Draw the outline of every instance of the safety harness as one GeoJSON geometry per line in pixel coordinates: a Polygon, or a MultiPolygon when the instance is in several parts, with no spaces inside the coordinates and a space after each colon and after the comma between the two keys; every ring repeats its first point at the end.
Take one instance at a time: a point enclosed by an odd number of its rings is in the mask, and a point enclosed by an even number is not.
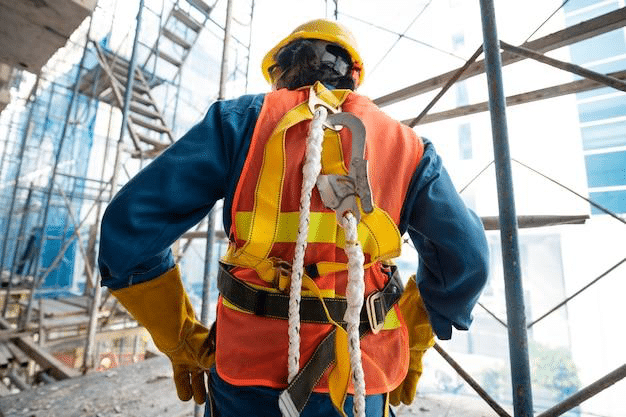
{"type": "MultiPolygon", "coordinates": [[[[240,310],[249,313],[259,316],[286,320],[288,316],[289,295],[282,293],[270,292],[255,288],[236,278],[229,271],[233,268],[220,262],[217,280],[217,287],[221,296],[240,310]]],[[[384,328],[386,316],[402,294],[403,286],[395,266],[391,266],[388,274],[390,279],[384,288],[369,295],[360,314],[360,328],[363,334],[371,330],[375,334],[384,328]]],[[[321,301],[318,297],[302,296],[301,301],[300,322],[310,323],[327,324],[334,322],[345,328],[346,324],[344,317],[348,302],[343,298],[329,298],[323,297],[321,301]]],[[[312,267],[307,269],[312,272],[310,278],[316,278],[317,276],[312,267]]]]}
{"type": "MultiPolygon", "coordinates": [[[[331,324],[335,326],[319,345],[310,359],[297,373],[290,370],[289,387],[280,395],[279,404],[284,416],[297,417],[303,409],[314,387],[332,363],[336,364],[329,376],[329,387],[331,399],[338,411],[342,413],[351,373],[363,372],[360,363],[359,339],[369,332],[378,333],[393,314],[392,308],[402,295],[403,287],[395,267],[388,267],[389,280],[382,290],[373,292],[363,301],[363,271],[379,261],[399,255],[399,233],[394,223],[386,213],[374,206],[367,176],[367,162],[364,158],[366,134],[362,120],[350,113],[343,113],[337,110],[349,92],[331,92],[318,83],[311,88],[308,101],[297,106],[286,114],[277,125],[266,144],[266,153],[272,154],[272,163],[264,163],[260,171],[256,193],[265,197],[255,199],[253,213],[242,228],[248,235],[245,244],[238,248],[233,244],[220,264],[218,288],[226,306],[259,316],[290,320],[294,314],[294,297],[282,293],[296,278],[301,280],[300,285],[314,296],[300,296],[300,287],[297,291],[296,309],[298,322],[331,324]],[[283,143],[287,129],[302,121],[312,119],[315,113],[327,129],[340,130],[343,125],[352,133],[352,155],[349,172],[345,175],[334,174],[322,175],[315,174],[317,187],[324,205],[335,211],[336,220],[345,230],[344,245],[351,267],[342,263],[324,262],[305,266],[295,260],[293,266],[284,260],[270,259],[269,254],[279,232],[280,206],[285,159],[283,143]],[[355,297],[339,298],[325,297],[313,279],[326,274],[348,270],[348,292],[352,281],[357,280],[356,291],[361,293],[359,303],[349,302],[355,297]],[[234,267],[254,268],[260,278],[279,291],[256,288],[236,278],[231,272],[234,267]],[[370,262],[364,265],[361,244],[370,256],[370,262]],[[383,239],[390,229],[396,232],[388,239],[383,239]]],[[[355,389],[355,415],[363,417],[365,389],[362,376],[359,390],[357,376],[353,374],[355,389]]],[[[299,214],[306,213],[305,223],[300,219],[299,238],[308,236],[309,221],[304,190],[299,214]]]]}
{"type": "MultiPolygon", "coordinates": [[[[218,290],[222,296],[240,310],[260,316],[288,320],[289,295],[281,293],[273,293],[255,288],[234,277],[229,271],[231,267],[220,263],[217,281],[218,290]]],[[[335,360],[336,328],[317,346],[314,354],[291,382],[286,390],[293,406],[289,415],[300,415],[313,389],[323,374],[335,360]]],[[[389,273],[390,278],[387,284],[382,290],[371,293],[361,311],[359,333],[361,337],[370,332],[377,333],[383,329],[387,315],[400,298],[403,291],[403,285],[395,265],[389,273]]],[[[309,297],[303,296],[301,300],[300,322],[326,324],[335,322],[344,328],[348,324],[343,320],[347,306],[347,299],[309,297]]],[[[282,400],[288,403],[287,395],[283,393],[282,400]]]]}

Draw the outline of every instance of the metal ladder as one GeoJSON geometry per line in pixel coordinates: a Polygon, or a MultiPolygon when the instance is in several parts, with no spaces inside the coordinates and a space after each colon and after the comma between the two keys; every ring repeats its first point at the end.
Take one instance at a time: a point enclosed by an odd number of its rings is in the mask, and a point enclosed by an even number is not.
{"type": "Polygon", "coordinates": [[[163,62],[175,68],[172,79],[177,77],[192,48],[199,37],[200,33],[208,21],[213,8],[201,0],[177,0],[160,29],[160,33],[154,45],[146,59],[143,68],[154,67],[153,72],[157,73],[157,65],[163,62]]]}
{"type": "MultiPolygon", "coordinates": [[[[133,146],[131,157],[153,159],[174,141],[174,136],[155,100],[151,93],[151,89],[167,81],[155,76],[157,65],[163,62],[174,67],[175,71],[169,82],[173,84],[180,80],[180,70],[208,19],[212,8],[201,0],[177,0],[159,31],[159,35],[149,53],[143,66],[137,66],[134,75],[132,96],[128,117],[128,130],[133,146]],[[155,72],[151,74],[144,69],[152,65],[155,72]]],[[[129,61],[103,48],[96,42],[91,41],[96,53],[98,64],[83,76],[79,88],[81,93],[122,109],[124,93],[128,84],[128,75],[129,61]]]]}
{"type": "MultiPolygon", "coordinates": [[[[151,87],[146,80],[143,70],[137,68],[135,72],[128,124],[128,130],[135,149],[130,153],[135,157],[154,157],[174,141],[172,133],[156,103],[151,93],[151,87]]],[[[123,108],[123,100],[128,80],[128,61],[104,49],[97,42],[92,42],[95,48],[98,65],[88,71],[82,79],[79,90],[83,94],[94,97],[103,102],[119,108],[123,108]]]]}

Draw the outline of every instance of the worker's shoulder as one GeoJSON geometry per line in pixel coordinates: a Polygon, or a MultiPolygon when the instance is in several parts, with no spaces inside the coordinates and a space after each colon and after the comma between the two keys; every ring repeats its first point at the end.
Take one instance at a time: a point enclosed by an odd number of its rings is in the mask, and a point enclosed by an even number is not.
{"type": "Polygon", "coordinates": [[[372,118],[380,124],[385,124],[389,127],[394,128],[400,128],[407,131],[412,131],[412,129],[383,110],[368,97],[364,95],[354,92],[352,92],[346,99],[344,103],[346,107],[354,111],[362,113],[372,118]]]}
{"type": "Polygon", "coordinates": [[[378,114],[382,117],[391,119],[391,117],[378,106],[369,97],[359,93],[352,91],[347,97],[344,103],[346,106],[356,109],[360,109],[365,112],[370,113],[374,113],[378,114]]]}
{"type": "Polygon", "coordinates": [[[266,95],[264,92],[260,94],[247,94],[235,98],[217,101],[214,105],[219,106],[221,112],[225,112],[229,113],[232,112],[243,113],[251,111],[258,113],[262,106],[266,95]]]}

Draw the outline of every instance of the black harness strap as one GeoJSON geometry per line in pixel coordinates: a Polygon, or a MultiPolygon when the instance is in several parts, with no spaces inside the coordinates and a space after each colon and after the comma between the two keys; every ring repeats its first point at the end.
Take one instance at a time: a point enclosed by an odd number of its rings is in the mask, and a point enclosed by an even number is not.
{"type": "Polygon", "coordinates": [[[298,417],[304,408],[314,388],[328,367],[334,362],[335,352],[335,346],[336,328],[334,328],[322,341],[318,346],[309,360],[294,378],[287,388],[279,395],[279,405],[284,415],[298,417]]]}
{"type": "MultiPolygon", "coordinates": [[[[224,298],[241,310],[261,316],[288,320],[289,298],[288,294],[280,293],[275,293],[257,289],[234,277],[229,271],[229,267],[220,262],[217,280],[217,286],[220,293],[224,298]]],[[[390,279],[383,289],[370,295],[362,310],[360,319],[362,326],[370,327],[373,317],[378,324],[383,323],[389,309],[399,300],[403,290],[402,284],[394,268],[390,274],[390,279]]],[[[317,297],[301,297],[300,321],[308,323],[330,323],[321,302],[317,297]]],[[[345,327],[346,323],[343,318],[347,307],[347,301],[343,298],[324,298],[324,302],[332,320],[345,327]]]]}

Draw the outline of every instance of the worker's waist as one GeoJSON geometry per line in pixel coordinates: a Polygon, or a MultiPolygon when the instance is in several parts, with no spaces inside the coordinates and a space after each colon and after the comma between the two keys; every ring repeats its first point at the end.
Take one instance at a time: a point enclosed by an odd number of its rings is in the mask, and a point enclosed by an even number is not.
{"type": "MultiPolygon", "coordinates": [[[[217,285],[220,293],[226,300],[239,309],[260,316],[287,320],[289,308],[289,294],[271,292],[255,288],[229,273],[230,267],[220,262],[217,285]]],[[[396,267],[392,266],[388,272],[389,280],[383,288],[370,294],[365,301],[360,316],[361,326],[370,327],[376,334],[382,327],[387,314],[392,307],[399,299],[403,291],[403,286],[396,267]]],[[[322,298],[302,296],[300,303],[300,321],[308,323],[330,323],[329,318],[345,328],[346,324],[344,317],[347,307],[347,300],[343,298],[322,298]]]]}

